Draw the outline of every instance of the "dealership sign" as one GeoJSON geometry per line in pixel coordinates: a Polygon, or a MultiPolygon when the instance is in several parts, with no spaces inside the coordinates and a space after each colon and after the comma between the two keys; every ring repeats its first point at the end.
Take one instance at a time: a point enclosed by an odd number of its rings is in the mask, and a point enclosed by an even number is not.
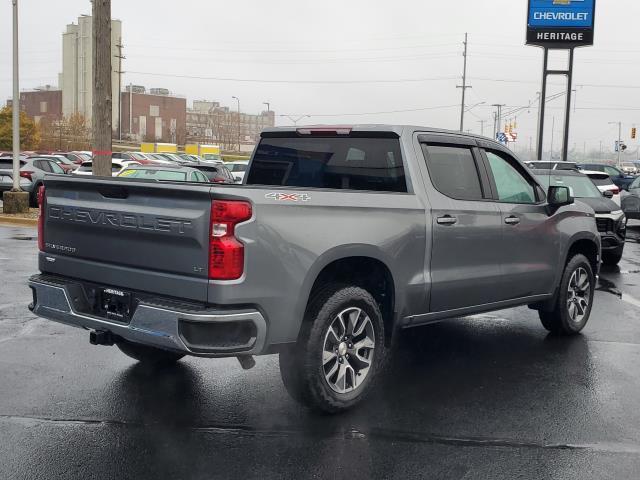
{"type": "Polygon", "coordinates": [[[557,48],[566,48],[593,45],[594,29],[595,0],[529,0],[527,32],[527,44],[557,48]]]}

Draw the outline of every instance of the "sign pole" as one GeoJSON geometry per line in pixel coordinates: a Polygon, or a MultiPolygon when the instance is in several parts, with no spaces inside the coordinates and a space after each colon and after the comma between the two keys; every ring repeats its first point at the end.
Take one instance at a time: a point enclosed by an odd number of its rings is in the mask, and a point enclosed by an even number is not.
{"type": "Polygon", "coordinates": [[[573,68],[574,58],[574,48],[569,48],[569,63],[567,73],[567,92],[566,97],[565,118],[563,142],[562,159],[564,161],[568,161],[568,155],[569,133],[571,110],[573,68]]]}
{"type": "Polygon", "coordinates": [[[536,160],[542,160],[543,152],[544,121],[545,117],[546,98],[547,82],[548,58],[548,48],[543,47],[544,51],[543,62],[543,67],[542,84],[539,102],[539,109],[538,130],[537,141],[536,160]]]}

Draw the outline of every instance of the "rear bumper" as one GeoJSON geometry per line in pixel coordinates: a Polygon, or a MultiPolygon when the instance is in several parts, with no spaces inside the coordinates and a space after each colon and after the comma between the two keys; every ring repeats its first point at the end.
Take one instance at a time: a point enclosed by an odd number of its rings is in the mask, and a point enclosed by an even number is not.
{"type": "Polygon", "coordinates": [[[262,353],[265,347],[267,327],[265,319],[259,311],[251,309],[231,310],[221,310],[182,308],[170,305],[165,298],[148,298],[138,303],[129,323],[115,321],[78,311],[77,303],[82,295],[80,284],[74,280],[44,275],[35,275],[29,279],[29,286],[32,290],[34,299],[29,308],[38,316],[75,327],[99,331],[107,331],[119,338],[132,342],[191,355],[205,357],[219,357],[243,355],[256,355],[262,353]]]}

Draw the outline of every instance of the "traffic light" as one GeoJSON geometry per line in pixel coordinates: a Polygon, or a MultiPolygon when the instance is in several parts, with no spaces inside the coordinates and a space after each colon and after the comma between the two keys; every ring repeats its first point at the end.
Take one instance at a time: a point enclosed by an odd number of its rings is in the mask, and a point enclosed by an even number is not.
{"type": "Polygon", "coordinates": [[[632,139],[636,139],[637,135],[637,129],[636,127],[632,127],[631,132],[631,137],[632,139]]]}

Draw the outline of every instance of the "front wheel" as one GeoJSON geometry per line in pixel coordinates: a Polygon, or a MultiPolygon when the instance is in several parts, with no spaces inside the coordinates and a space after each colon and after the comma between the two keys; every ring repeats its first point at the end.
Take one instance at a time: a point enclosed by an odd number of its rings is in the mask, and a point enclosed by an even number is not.
{"type": "Polygon", "coordinates": [[[116,343],[117,347],[126,355],[138,361],[143,364],[158,367],[173,365],[185,355],[169,351],[121,340],[116,343]]]}
{"type": "Polygon", "coordinates": [[[296,345],[280,353],[280,370],[284,385],[293,398],[301,403],[317,410],[332,413],[348,409],[361,401],[371,389],[374,381],[384,363],[385,355],[383,319],[379,307],[369,292],[358,287],[336,285],[322,290],[310,303],[300,337],[296,345]]]}
{"type": "Polygon", "coordinates": [[[595,277],[591,265],[585,256],[579,254],[572,257],[565,267],[561,281],[557,298],[553,310],[549,311],[539,311],[539,317],[544,327],[554,334],[571,335],[579,333],[587,324],[592,307],[595,288],[595,277]]]}

